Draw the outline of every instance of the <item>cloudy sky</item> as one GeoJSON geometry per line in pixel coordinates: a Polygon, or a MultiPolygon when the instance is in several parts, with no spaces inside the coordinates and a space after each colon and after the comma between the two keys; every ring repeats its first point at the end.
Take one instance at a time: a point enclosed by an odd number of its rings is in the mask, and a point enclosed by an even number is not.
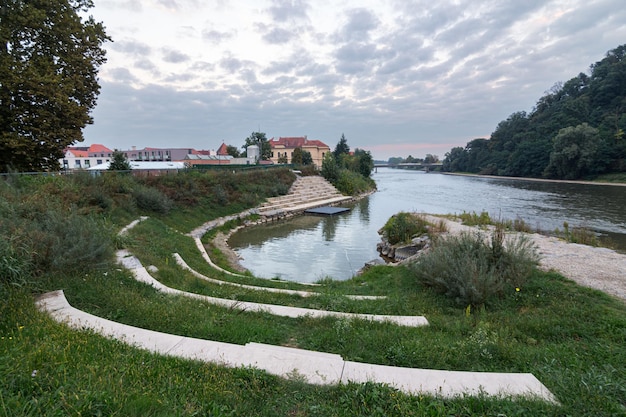
{"type": "Polygon", "coordinates": [[[149,147],[192,147],[198,149],[217,149],[222,142],[240,147],[253,131],[265,132],[268,137],[303,136],[324,141],[333,149],[343,132],[351,148],[370,150],[375,159],[403,156],[423,157],[428,153],[442,156],[454,146],[464,146],[470,139],[489,136],[498,123],[517,111],[531,111],[538,99],[557,82],[568,80],[604,57],[606,52],[626,42],[626,9],[622,0],[340,0],[96,0],[90,14],[103,23],[113,42],[105,43],[108,61],[100,70],[101,93],[93,113],[94,123],[85,130],[85,144],[100,143],[112,148],[149,147]]]}

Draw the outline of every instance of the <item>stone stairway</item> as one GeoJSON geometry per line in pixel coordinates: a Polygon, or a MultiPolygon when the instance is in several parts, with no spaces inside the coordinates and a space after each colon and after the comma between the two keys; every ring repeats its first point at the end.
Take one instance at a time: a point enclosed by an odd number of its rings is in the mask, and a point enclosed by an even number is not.
{"type": "Polygon", "coordinates": [[[336,188],[321,176],[306,176],[297,178],[286,195],[268,198],[257,210],[258,214],[265,217],[282,217],[290,214],[294,214],[312,208],[335,204],[346,201],[351,200],[352,197],[342,195],[336,188]]]}

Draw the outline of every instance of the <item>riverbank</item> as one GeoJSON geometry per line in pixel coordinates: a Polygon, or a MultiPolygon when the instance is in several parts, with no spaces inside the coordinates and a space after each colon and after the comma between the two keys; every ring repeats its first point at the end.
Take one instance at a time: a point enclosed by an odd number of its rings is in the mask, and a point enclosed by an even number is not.
{"type": "Polygon", "coordinates": [[[545,179],[540,178],[520,177],[498,176],[490,175],[486,175],[466,173],[446,172],[439,172],[444,175],[473,177],[482,178],[487,178],[509,180],[540,182],[556,183],[571,184],[592,185],[613,186],[617,186],[626,187],[626,183],[602,182],[591,181],[573,180],[567,180],[545,179]]]}
{"type": "MultiPolygon", "coordinates": [[[[607,248],[589,246],[580,244],[570,243],[556,237],[548,236],[536,233],[526,234],[534,243],[540,256],[540,268],[546,271],[553,270],[583,286],[600,290],[621,299],[626,303],[626,255],[607,248]]],[[[438,222],[443,219],[450,233],[472,232],[478,230],[477,228],[463,225],[459,222],[437,216],[427,216],[429,221],[438,222]]]]}
{"type": "MultiPolygon", "coordinates": [[[[526,234],[534,243],[540,258],[540,269],[547,271],[553,270],[583,286],[596,289],[621,299],[626,303],[626,255],[607,248],[596,247],[567,242],[557,237],[544,235],[537,233],[526,234]]],[[[243,226],[231,230],[228,234],[218,233],[210,244],[218,249],[224,256],[230,268],[241,273],[247,270],[240,265],[238,255],[228,244],[228,238],[243,226]]],[[[427,215],[428,220],[434,223],[443,221],[450,233],[473,232],[480,230],[476,227],[463,225],[458,221],[439,216],[427,215]]]]}

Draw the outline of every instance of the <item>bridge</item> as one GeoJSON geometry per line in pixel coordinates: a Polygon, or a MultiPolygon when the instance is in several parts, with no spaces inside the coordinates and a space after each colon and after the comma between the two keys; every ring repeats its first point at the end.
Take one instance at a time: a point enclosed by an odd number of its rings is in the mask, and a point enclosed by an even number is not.
{"type": "Polygon", "coordinates": [[[376,173],[378,167],[386,167],[404,169],[424,169],[428,171],[432,168],[442,167],[443,163],[442,162],[430,163],[416,162],[418,163],[413,163],[383,164],[374,164],[374,169],[376,173]]]}

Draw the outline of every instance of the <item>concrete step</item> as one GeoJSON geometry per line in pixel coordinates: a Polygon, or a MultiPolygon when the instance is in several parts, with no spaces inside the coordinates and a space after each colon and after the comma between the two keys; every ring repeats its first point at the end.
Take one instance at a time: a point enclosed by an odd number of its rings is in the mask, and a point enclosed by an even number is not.
{"type": "Polygon", "coordinates": [[[213,363],[229,367],[253,367],[287,379],[296,378],[311,384],[326,385],[373,382],[386,384],[411,395],[432,395],[438,397],[451,398],[464,395],[511,396],[542,399],[558,405],[557,399],[534,375],[527,373],[470,372],[404,368],[346,361],[339,355],[257,343],[242,345],[173,335],[144,329],[115,322],[92,315],[72,307],[61,290],[42,295],[36,302],[38,309],[47,312],[56,320],[78,330],[88,329],[105,336],[119,340],[138,348],[160,354],[213,363]]]}

